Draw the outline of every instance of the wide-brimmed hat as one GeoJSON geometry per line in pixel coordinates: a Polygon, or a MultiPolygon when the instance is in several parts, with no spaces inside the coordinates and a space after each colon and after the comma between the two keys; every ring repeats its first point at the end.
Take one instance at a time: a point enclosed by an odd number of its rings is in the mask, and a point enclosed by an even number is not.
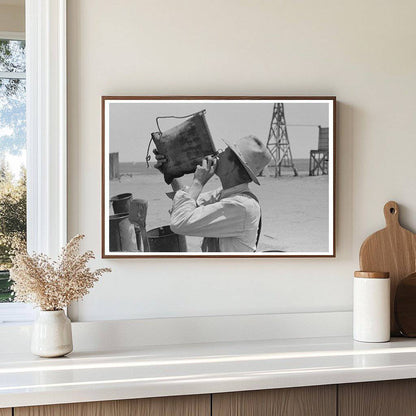
{"type": "Polygon", "coordinates": [[[238,141],[232,144],[224,140],[227,145],[236,155],[248,173],[250,177],[256,184],[260,185],[257,177],[270,162],[272,157],[268,149],[260,139],[252,135],[250,135],[239,139],[238,141]]]}

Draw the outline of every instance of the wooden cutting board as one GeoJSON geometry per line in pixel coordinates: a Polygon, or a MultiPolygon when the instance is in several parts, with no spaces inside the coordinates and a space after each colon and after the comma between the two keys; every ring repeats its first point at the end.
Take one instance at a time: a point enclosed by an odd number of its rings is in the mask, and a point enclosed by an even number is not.
{"type": "Polygon", "coordinates": [[[395,336],[400,335],[399,329],[395,321],[394,314],[394,300],[397,286],[401,279],[416,271],[416,234],[412,233],[401,226],[399,220],[399,207],[397,203],[393,201],[388,201],[384,207],[384,214],[386,222],[386,228],[378,231],[368,237],[362,244],[359,257],[361,271],[376,271],[389,272],[391,281],[391,334],[395,336]]]}

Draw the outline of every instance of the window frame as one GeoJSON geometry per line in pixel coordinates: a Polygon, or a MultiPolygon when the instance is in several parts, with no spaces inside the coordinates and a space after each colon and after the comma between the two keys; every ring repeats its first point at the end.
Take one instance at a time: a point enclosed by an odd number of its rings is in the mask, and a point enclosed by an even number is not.
{"type": "Polygon", "coordinates": [[[42,252],[55,258],[67,239],[67,95],[66,84],[67,80],[66,69],[66,0],[26,0],[27,93],[27,141],[28,217],[28,250],[42,252]]]}
{"type": "Polygon", "coordinates": [[[26,40],[25,32],[16,32],[4,31],[0,31],[0,37],[1,39],[12,40],[26,40]]]}
{"type": "MultiPolygon", "coordinates": [[[[42,252],[52,257],[56,257],[62,247],[67,241],[67,83],[66,56],[66,0],[26,0],[25,9],[25,18],[26,24],[24,37],[26,41],[26,83],[27,168],[27,239],[28,251],[42,252]]],[[[34,319],[34,310],[30,305],[11,303],[0,304],[0,323],[27,322],[34,319]]],[[[1,31],[0,35],[7,35],[7,39],[12,39],[13,33],[1,31]]],[[[13,40],[17,37],[23,34],[15,32],[13,40]]]]}
{"type": "MultiPolygon", "coordinates": [[[[25,41],[25,34],[22,32],[5,32],[0,31],[0,40],[6,40],[25,41]]],[[[26,79],[26,72],[4,72],[0,71],[0,79],[26,79]]]]}

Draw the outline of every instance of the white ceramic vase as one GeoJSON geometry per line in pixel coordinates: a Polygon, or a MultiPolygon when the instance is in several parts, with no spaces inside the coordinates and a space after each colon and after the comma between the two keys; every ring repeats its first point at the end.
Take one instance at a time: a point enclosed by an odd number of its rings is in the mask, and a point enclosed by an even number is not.
{"type": "Polygon", "coordinates": [[[41,357],[46,357],[50,358],[63,356],[69,353],[73,350],[71,322],[62,309],[57,311],[40,311],[38,316],[34,323],[33,328],[31,347],[32,353],[41,357]]]}

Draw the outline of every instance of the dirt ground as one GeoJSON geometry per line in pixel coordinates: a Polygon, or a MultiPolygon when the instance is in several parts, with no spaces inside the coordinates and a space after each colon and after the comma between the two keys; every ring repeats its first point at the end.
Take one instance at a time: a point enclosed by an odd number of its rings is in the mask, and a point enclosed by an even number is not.
{"type": "MultiPolygon", "coordinates": [[[[273,250],[280,250],[286,252],[328,252],[329,211],[328,192],[328,176],[320,176],[310,177],[303,173],[296,177],[287,175],[276,179],[266,172],[266,176],[258,178],[262,186],[251,184],[250,188],[258,197],[261,203],[263,226],[258,251],[273,250]]],[[[165,193],[171,191],[170,187],[163,182],[163,176],[149,169],[149,174],[122,176],[120,180],[110,182],[110,196],[122,193],[129,192],[136,198],[146,199],[148,203],[147,230],[169,224],[169,212],[171,202],[165,193]]],[[[187,237],[188,252],[200,252],[201,238],[187,237]]],[[[206,186],[207,190],[218,188],[222,185],[215,175],[206,186]]],[[[184,180],[188,184],[192,178],[189,174],[184,180]]]]}

